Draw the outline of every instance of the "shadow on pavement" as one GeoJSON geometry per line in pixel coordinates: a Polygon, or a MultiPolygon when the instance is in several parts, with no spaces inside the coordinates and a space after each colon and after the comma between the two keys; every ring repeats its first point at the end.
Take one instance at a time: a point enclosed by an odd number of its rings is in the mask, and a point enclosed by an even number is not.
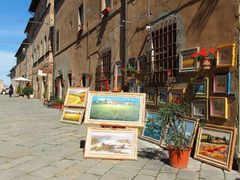
{"type": "Polygon", "coordinates": [[[160,160],[164,162],[168,162],[168,158],[164,152],[158,149],[154,148],[141,148],[138,152],[138,157],[146,159],[155,160],[160,160]]]}

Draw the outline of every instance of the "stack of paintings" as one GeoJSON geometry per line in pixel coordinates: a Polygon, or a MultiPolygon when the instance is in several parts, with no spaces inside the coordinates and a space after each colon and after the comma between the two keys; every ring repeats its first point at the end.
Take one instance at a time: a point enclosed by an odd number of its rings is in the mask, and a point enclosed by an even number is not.
{"type": "Polygon", "coordinates": [[[86,101],[87,95],[89,88],[78,88],[70,87],[68,89],[64,104],[64,108],[61,120],[59,121],[63,122],[75,124],[81,124],[84,114],[86,105],[86,101]]]}

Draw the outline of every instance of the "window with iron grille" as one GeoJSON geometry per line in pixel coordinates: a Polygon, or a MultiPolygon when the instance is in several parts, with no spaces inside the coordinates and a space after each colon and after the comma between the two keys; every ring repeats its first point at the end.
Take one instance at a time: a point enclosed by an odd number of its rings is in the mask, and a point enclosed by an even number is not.
{"type": "Polygon", "coordinates": [[[166,82],[169,77],[174,77],[176,74],[177,69],[178,71],[177,50],[177,28],[176,17],[171,17],[167,19],[162,21],[156,25],[152,26],[155,28],[149,32],[147,42],[146,58],[147,78],[147,86],[152,86],[165,85],[166,82]]]}
{"type": "Polygon", "coordinates": [[[99,56],[98,63],[99,63],[96,69],[95,80],[96,78],[96,85],[95,89],[98,91],[108,91],[111,83],[111,49],[106,49],[106,50],[101,52],[99,56]]]}

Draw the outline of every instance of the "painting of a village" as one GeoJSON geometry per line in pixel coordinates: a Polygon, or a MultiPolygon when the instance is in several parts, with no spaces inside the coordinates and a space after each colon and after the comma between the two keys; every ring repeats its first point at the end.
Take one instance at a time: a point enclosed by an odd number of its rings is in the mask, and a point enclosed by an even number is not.
{"type": "Polygon", "coordinates": [[[227,163],[228,155],[229,151],[230,133],[223,132],[210,130],[206,129],[203,129],[202,132],[201,140],[199,148],[199,155],[200,155],[225,163],[227,163]]]}
{"type": "Polygon", "coordinates": [[[86,157],[104,158],[117,159],[125,158],[130,159],[135,159],[136,157],[137,130],[126,130],[118,129],[120,130],[99,129],[95,130],[94,128],[90,129],[87,138],[86,147],[85,152],[86,150],[86,157]]]}
{"type": "Polygon", "coordinates": [[[63,105],[68,106],[85,107],[85,104],[87,91],[86,89],[76,88],[69,88],[68,92],[66,96],[65,104],[63,105]]]}
{"type": "Polygon", "coordinates": [[[98,96],[98,95],[92,97],[92,101],[90,115],[90,119],[105,120],[129,121],[135,121],[135,122],[139,121],[140,115],[140,99],[135,97],[107,96],[98,96]]]}

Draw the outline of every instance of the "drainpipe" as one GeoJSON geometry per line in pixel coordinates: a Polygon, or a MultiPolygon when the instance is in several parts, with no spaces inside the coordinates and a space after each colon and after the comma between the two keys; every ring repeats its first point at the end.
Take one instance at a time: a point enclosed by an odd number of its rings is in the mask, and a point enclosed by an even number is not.
{"type": "MultiPolygon", "coordinates": [[[[238,66],[238,115],[237,119],[238,129],[238,152],[237,157],[238,155],[238,162],[240,158],[240,132],[239,134],[240,130],[240,120],[239,122],[240,114],[240,106],[239,108],[240,102],[240,0],[238,0],[238,62],[237,60],[238,66]]],[[[238,171],[240,171],[240,164],[238,164],[238,171]]]]}

